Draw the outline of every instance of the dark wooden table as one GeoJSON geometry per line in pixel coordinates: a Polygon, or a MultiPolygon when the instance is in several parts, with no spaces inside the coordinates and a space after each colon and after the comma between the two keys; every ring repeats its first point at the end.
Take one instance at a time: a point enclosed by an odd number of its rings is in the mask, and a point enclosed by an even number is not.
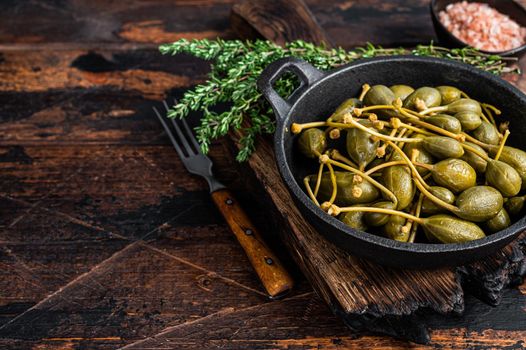
{"type": "MultiPolygon", "coordinates": [[[[89,1],[6,1],[0,3],[0,216],[0,348],[79,348],[83,349],[128,347],[132,349],[154,348],[195,349],[219,347],[228,349],[257,348],[376,348],[403,349],[420,346],[382,336],[350,333],[320,300],[294,266],[273,230],[265,220],[265,208],[261,206],[232,156],[233,146],[227,139],[215,143],[211,153],[218,176],[231,186],[295,276],[298,288],[286,299],[274,302],[267,300],[244,254],[211,201],[205,182],[186,173],[150,109],[167,96],[180,96],[185,89],[205,79],[208,63],[186,56],[164,57],[155,50],[158,43],[184,38],[233,38],[228,19],[232,1],[144,1],[112,2],[93,0],[89,1]]],[[[411,45],[435,39],[425,1],[339,1],[328,4],[320,0],[309,0],[307,4],[337,46],[351,47],[370,41],[385,45],[411,45]]],[[[468,296],[465,316],[432,321],[432,348],[518,349],[526,346],[526,283],[517,289],[506,292],[500,306],[492,308],[468,296]]],[[[526,80],[515,76],[517,84],[526,91],[526,80]]]]}

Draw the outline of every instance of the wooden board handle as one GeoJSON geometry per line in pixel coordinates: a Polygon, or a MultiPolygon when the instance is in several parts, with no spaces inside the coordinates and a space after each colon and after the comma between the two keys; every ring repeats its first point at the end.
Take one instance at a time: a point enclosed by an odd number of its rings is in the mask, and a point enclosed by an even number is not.
{"type": "Polygon", "coordinates": [[[271,298],[277,298],[287,293],[293,287],[293,280],[276,256],[265,243],[263,239],[230,191],[226,189],[222,189],[212,193],[212,197],[216,205],[226,220],[248,257],[265,288],[271,298]]]}

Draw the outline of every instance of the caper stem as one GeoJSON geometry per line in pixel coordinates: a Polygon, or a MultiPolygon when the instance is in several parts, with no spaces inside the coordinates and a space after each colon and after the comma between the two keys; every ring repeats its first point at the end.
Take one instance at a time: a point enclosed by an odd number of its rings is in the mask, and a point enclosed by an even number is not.
{"type": "Polygon", "coordinates": [[[321,181],[323,169],[325,165],[324,163],[320,163],[319,170],[317,176],[315,188],[314,192],[314,196],[317,196],[318,194],[321,183],[321,181]]]}
{"type": "Polygon", "coordinates": [[[504,147],[505,143],[506,142],[509,135],[510,135],[510,132],[511,131],[507,130],[505,132],[502,140],[498,150],[494,158],[496,162],[499,159],[504,147]]]}
{"type": "Polygon", "coordinates": [[[460,94],[462,98],[470,99],[470,98],[465,92],[461,91],[460,94]]]}
{"type": "Polygon", "coordinates": [[[432,169],[433,171],[434,166],[430,164],[421,163],[416,161],[412,160],[412,163],[415,165],[431,171],[432,169]]]}
{"type": "Polygon", "coordinates": [[[329,203],[332,204],[336,198],[337,194],[337,183],[336,178],[333,167],[332,166],[330,163],[327,163],[327,167],[328,167],[330,173],[330,177],[332,186],[332,192],[331,196],[329,200],[329,203]]]}
{"type": "Polygon", "coordinates": [[[488,149],[492,146],[490,145],[480,141],[468,134],[464,132],[461,132],[461,133],[465,138],[468,141],[478,145],[479,146],[485,149],[488,149]]]}
{"type": "Polygon", "coordinates": [[[351,207],[338,207],[339,212],[368,212],[377,213],[400,216],[410,220],[412,220],[418,223],[424,223],[424,219],[415,216],[402,211],[384,208],[370,207],[366,207],[355,206],[351,207]]]}
{"type": "Polygon", "coordinates": [[[401,114],[411,119],[411,123],[421,126],[436,133],[446,136],[447,136],[462,142],[464,138],[461,134],[455,134],[449,131],[443,129],[435,125],[426,122],[416,118],[415,116],[411,115],[403,110],[404,109],[398,109],[401,114]]]}
{"type": "MultiPolygon", "coordinates": [[[[424,197],[423,193],[420,193],[417,204],[416,205],[416,209],[414,214],[416,217],[420,217],[421,209],[424,197]]],[[[413,227],[412,225],[410,236],[409,234],[408,242],[410,243],[414,243],[415,238],[418,227],[418,223],[414,221],[413,227]]]]}
{"type": "Polygon", "coordinates": [[[370,169],[365,172],[366,174],[370,175],[376,172],[377,171],[387,167],[398,165],[406,165],[406,162],[402,160],[398,160],[400,161],[391,161],[380,164],[370,169]]]}
{"type": "Polygon", "coordinates": [[[426,115],[435,112],[444,112],[448,110],[448,107],[446,106],[438,106],[434,107],[428,108],[419,112],[422,115],[426,115]]]}
{"type": "Polygon", "coordinates": [[[348,158],[342,155],[338,150],[334,149],[333,149],[329,151],[329,156],[335,160],[340,161],[352,167],[357,168],[358,168],[358,165],[348,158]]]}
{"type": "Polygon", "coordinates": [[[418,133],[423,134],[427,136],[434,136],[435,134],[424,129],[413,126],[409,124],[401,122],[401,127],[403,127],[407,129],[418,133]]]}
{"type": "Polygon", "coordinates": [[[419,119],[424,119],[426,116],[420,114],[419,112],[411,110],[412,109],[404,108],[402,106],[401,110],[405,112],[405,113],[410,115],[419,119]]]}
{"type": "MultiPolygon", "coordinates": [[[[398,137],[403,137],[407,132],[407,136],[412,136],[410,135],[414,132],[407,130],[409,129],[403,128],[402,128],[397,136],[398,137]]],[[[397,146],[400,146],[398,147],[403,148],[405,144],[405,142],[396,142],[397,146]]],[[[391,158],[393,153],[391,153],[391,155],[389,159],[391,158]]]]}
{"type": "Polygon", "coordinates": [[[325,126],[328,124],[324,121],[319,121],[321,122],[312,122],[300,124],[298,123],[292,123],[290,129],[293,134],[297,134],[301,132],[303,130],[308,128],[325,126]]]}
{"type": "Polygon", "coordinates": [[[361,171],[346,164],[330,159],[327,155],[326,162],[351,172],[354,174],[357,174],[361,176],[388,196],[391,201],[396,205],[398,204],[398,200],[394,194],[388,189],[384,186],[378,182],[369,175],[361,171]]]}
{"type": "Polygon", "coordinates": [[[483,110],[487,115],[487,118],[484,114],[484,113],[481,114],[482,118],[487,122],[490,123],[496,127],[497,127],[495,120],[489,108],[488,108],[483,104],[481,104],[481,106],[483,110]]]}
{"type": "Polygon", "coordinates": [[[487,103],[482,103],[481,105],[486,107],[490,109],[497,115],[501,115],[502,112],[499,109],[492,105],[487,103]]]}
{"type": "Polygon", "coordinates": [[[462,143],[461,144],[461,145],[464,149],[469,151],[484,159],[486,161],[492,160],[487,155],[481,152],[475,148],[469,145],[462,143]]]}
{"type": "Polygon", "coordinates": [[[311,200],[319,207],[320,205],[316,197],[312,191],[309,181],[310,180],[310,176],[306,176],[304,179],[304,184],[306,188],[308,194],[311,200]]]}
{"type": "Polygon", "coordinates": [[[423,141],[422,139],[404,138],[393,137],[379,133],[373,130],[362,125],[353,119],[350,124],[346,124],[330,122],[325,123],[330,126],[333,126],[343,128],[353,128],[353,126],[356,128],[360,129],[369,133],[370,134],[375,136],[382,140],[398,141],[407,142],[419,142],[423,141]]]}
{"type": "Polygon", "coordinates": [[[361,94],[360,94],[358,99],[362,102],[365,95],[370,89],[371,88],[369,84],[366,83],[362,85],[362,89],[361,94]]]}
{"type": "Polygon", "coordinates": [[[386,109],[393,110],[396,108],[392,105],[372,105],[374,106],[370,106],[359,108],[355,108],[354,111],[357,116],[361,115],[364,112],[374,110],[381,110],[386,109]]]}
{"type": "Polygon", "coordinates": [[[428,189],[429,187],[422,178],[415,167],[411,161],[403,151],[397,146],[394,143],[390,142],[391,146],[395,149],[406,162],[416,179],[415,184],[420,191],[427,197],[436,204],[446,209],[455,213],[459,211],[458,208],[442,200],[431,193],[428,189]]]}

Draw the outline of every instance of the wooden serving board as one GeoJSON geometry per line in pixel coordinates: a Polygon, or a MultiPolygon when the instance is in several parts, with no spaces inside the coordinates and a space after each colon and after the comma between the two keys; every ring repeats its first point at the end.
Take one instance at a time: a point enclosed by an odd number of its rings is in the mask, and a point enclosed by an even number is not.
{"type": "MultiPolygon", "coordinates": [[[[364,330],[383,333],[426,344],[430,339],[426,324],[426,314],[455,315],[464,311],[464,293],[472,293],[490,305],[498,305],[504,288],[521,283],[526,270],[526,233],[497,253],[481,261],[457,268],[446,268],[430,270],[404,270],[384,267],[350,255],[327,241],[309,225],[294,206],[291,198],[279,175],[275,162],[271,138],[260,137],[258,141],[258,147],[248,164],[261,190],[260,196],[274,215],[267,215],[276,220],[275,226],[280,229],[282,238],[295,260],[318,293],[335,313],[354,331],[364,330]]],[[[280,44],[293,40],[302,39],[330,46],[330,40],[319,26],[305,4],[300,0],[271,2],[258,0],[240,2],[232,8],[231,21],[234,31],[243,38],[263,37],[280,44]]],[[[234,141],[240,135],[232,134],[234,141]]]]}

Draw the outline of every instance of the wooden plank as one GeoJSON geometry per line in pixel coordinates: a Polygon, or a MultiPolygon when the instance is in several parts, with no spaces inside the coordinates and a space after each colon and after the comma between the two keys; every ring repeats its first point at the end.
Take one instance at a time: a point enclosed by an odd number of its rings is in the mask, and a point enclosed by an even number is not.
{"type": "MultiPolygon", "coordinates": [[[[293,201],[280,177],[273,154],[272,139],[259,138],[257,151],[247,162],[266,192],[269,205],[273,204],[276,216],[281,216],[282,237],[300,267],[315,289],[331,307],[334,313],[341,316],[350,329],[376,331],[423,343],[429,342],[429,334],[419,319],[415,317],[423,307],[440,314],[461,313],[464,309],[464,294],[456,269],[448,268],[428,270],[406,270],[383,267],[352,256],[326,241],[303,217],[296,208],[290,205],[293,201]]],[[[521,278],[525,273],[526,259],[521,246],[526,239],[525,234],[509,247],[480,263],[469,265],[463,268],[463,282],[470,288],[477,291],[482,298],[492,300],[496,303],[501,296],[503,288],[521,278]]],[[[323,39],[309,34],[319,32],[315,19],[304,21],[287,20],[291,18],[302,18],[301,7],[298,13],[291,14],[292,9],[286,1],[273,1],[270,12],[274,16],[268,16],[259,10],[267,5],[262,1],[242,2],[242,10],[234,8],[235,16],[246,16],[246,24],[252,27],[246,30],[242,27],[234,26],[239,36],[256,32],[277,43],[282,44],[298,38],[299,33],[305,33],[318,44],[323,39]],[[286,13],[285,17],[280,17],[280,13],[286,13]],[[286,21],[287,27],[280,24],[286,21]]]]}

